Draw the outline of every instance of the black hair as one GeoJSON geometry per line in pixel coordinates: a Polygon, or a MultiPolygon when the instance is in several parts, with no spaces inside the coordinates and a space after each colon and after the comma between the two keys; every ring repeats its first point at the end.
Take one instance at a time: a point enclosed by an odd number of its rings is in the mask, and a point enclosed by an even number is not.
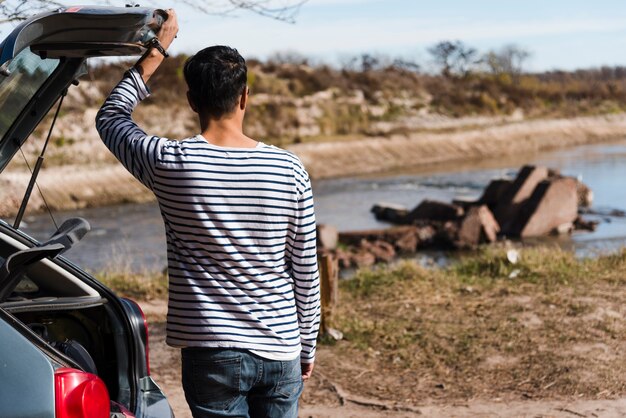
{"type": "Polygon", "coordinates": [[[213,46],[201,50],[187,60],[184,65],[184,76],[190,92],[190,99],[197,108],[213,119],[218,119],[234,110],[239,101],[239,97],[243,94],[247,84],[247,67],[244,59],[236,49],[226,46],[213,46]]]}

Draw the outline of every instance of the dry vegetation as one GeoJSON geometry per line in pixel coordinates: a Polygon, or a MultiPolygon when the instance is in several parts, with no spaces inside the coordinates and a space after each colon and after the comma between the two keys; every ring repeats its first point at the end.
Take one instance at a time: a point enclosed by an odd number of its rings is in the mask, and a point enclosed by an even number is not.
{"type": "MultiPolygon", "coordinates": [[[[419,65],[410,61],[365,55],[347,61],[340,67],[311,63],[306,58],[292,54],[278,55],[264,62],[248,59],[249,79],[253,100],[247,116],[247,125],[250,134],[276,144],[281,144],[349,136],[376,136],[410,132],[416,130],[415,120],[428,115],[440,115],[451,117],[511,115],[516,112],[527,117],[565,117],[617,113],[626,110],[626,68],[620,67],[564,72],[559,71],[533,74],[523,72],[519,62],[518,67],[506,60],[505,52],[523,54],[522,50],[514,49],[488,53],[484,58],[462,65],[453,57],[442,57],[452,62],[437,75],[422,72],[419,65]]],[[[186,90],[181,67],[187,56],[180,55],[167,61],[150,83],[156,93],[148,103],[177,107],[193,125],[193,115],[187,111],[184,95],[179,93],[186,90]]],[[[92,77],[98,81],[101,95],[105,95],[119,78],[126,64],[99,66],[92,70],[92,77]]],[[[462,53],[465,46],[459,43],[462,53]]]]}
{"type": "Polygon", "coordinates": [[[427,270],[408,262],[392,268],[387,267],[359,272],[355,278],[342,283],[340,308],[335,326],[345,333],[345,340],[321,349],[319,362],[326,378],[359,395],[409,404],[431,400],[435,402],[470,399],[559,399],[581,397],[586,399],[619,398],[626,394],[625,368],[626,328],[624,304],[626,300],[626,252],[590,260],[576,260],[571,253],[550,249],[524,249],[517,265],[508,262],[504,251],[490,249],[464,259],[446,270],[427,270]]]}
{"type": "MultiPolygon", "coordinates": [[[[446,269],[425,269],[410,261],[358,272],[354,278],[341,282],[339,307],[334,326],[344,332],[344,340],[337,342],[323,339],[319,348],[316,371],[303,396],[303,404],[333,407],[350,400],[376,408],[412,411],[425,405],[451,405],[470,400],[527,400],[620,399],[626,396],[625,366],[626,332],[626,252],[594,259],[578,260],[572,254],[557,249],[527,248],[520,251],[520,261],[514,265],[509,262],[503,249],[487,249],[466,256],[456,264],[446,269]]],[[[177,351],[163,348],[169,360],[160,362],[155,374],[164,377],[175,396],[179,397],[177,351]]],[[[139,290],[130,289],[127,280],[109,279],[108,283],[122,294],[162,297],[165,283],[160,277],[155,286],[146,291],[146,279],[139,279],[139,290]]],[[[164,311],[153,317],[153,332],[163,333],[164,311]]],[[[146,305],[152,310],[156,305],[154,301],[146,305]]]]}

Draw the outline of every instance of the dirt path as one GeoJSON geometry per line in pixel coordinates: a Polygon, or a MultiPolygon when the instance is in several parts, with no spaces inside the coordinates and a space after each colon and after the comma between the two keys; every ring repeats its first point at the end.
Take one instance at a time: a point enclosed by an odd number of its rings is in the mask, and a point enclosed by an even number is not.
{"type": "MultiPolygon", "coordinates": [[[[561,417],[565,418],[586,417],[600,417],[605,418],[626,417],[626,399],[604,400],[593,400],[577,399],[561,400],[475,399],[464,401],[440,399],[436,402],[426,399],[421,401],[404,404],[399,404],[388,400],[371,398],[350,392],[351,388],[344,388],[328,378],[328,365],[324,362],[319,365],[311,381],[307,385],[303,394],[300,417],[323,418],[348,417],[363,418],[386,417],[394,418],[423,416],[428,417],[561,417]]],[[[180,351],[165,345],[165,324],[166,302],[159,300],[141,303],[150,323],[150,358],[152,375],[167,395],[177,418],[190,418],[192,414],[188,410],[180,382],[180,351]]],[[[371,380],[373,386],[384,380],[371,375],[366,378],[371,380]]],[[[319,354],[325,356],[330,348],[322,346],[319,354]]]]}

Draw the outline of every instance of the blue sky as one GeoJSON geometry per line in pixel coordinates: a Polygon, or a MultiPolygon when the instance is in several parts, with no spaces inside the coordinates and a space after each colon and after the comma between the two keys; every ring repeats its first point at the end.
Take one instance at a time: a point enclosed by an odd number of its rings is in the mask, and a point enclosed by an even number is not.
{"type": "MultiPolygon", "coordinates": [[[[426,48],[441,40],[458,39],[483,51],[514,43],[532,52],[527,67],[532,70],[587,68],[605,65],[626,65],[626,0],[521,0],[309,0],[302,8],[294,25],[276,21],[241,11],[235,18],[201,14],[179,3],[158,0],[139,2],[143,5],[176,6],[181,24],[179,37],[173,47],[174,52],[191,53],[207,45],[224,44],[236,47],[246,57],[265,58],[278,51],[295,51],[322,61],[338,62],[350,55],[371,52],[414,59],[428,68],[429,58],[426,48]]],[[[67,1],[68,4],[88,3],[67,1]]],[[[223,0],[212,0],[213,5],[223,0]]],[[[289,0],[271,0],[277,3],[289,0]]]]}

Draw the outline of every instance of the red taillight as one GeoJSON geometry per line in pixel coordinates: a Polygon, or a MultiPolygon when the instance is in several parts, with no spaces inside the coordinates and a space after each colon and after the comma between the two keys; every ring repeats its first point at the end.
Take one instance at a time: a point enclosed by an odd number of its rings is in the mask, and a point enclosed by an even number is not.
{"type": "Polygon", "coordinates": [[[55,418],[110,418],[110,398],[106,387],[104,383],[98,376],[75,369],[69,368],[60,368],[55,371],[55,418]]]}

